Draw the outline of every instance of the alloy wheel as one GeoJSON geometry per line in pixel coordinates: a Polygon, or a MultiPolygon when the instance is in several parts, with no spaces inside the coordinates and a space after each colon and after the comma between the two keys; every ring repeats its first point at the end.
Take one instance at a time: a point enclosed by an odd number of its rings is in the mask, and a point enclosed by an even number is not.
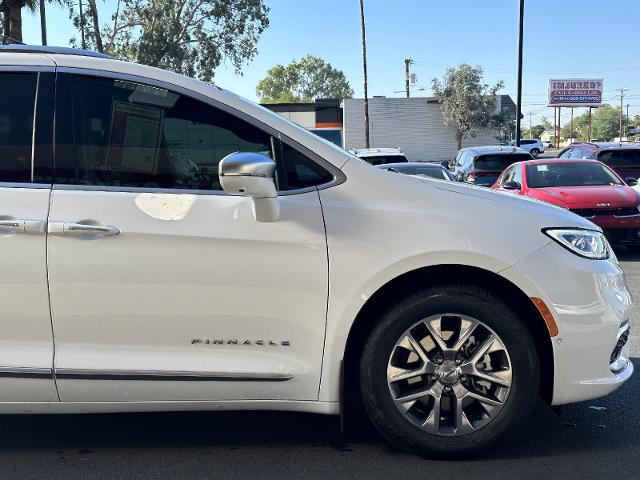
{"type": "Polygon", "coordinates": [[[465,315],[455,314],[442,314],[420,320],[402,334],[392,350],[387,368],[387,381],[394,404],[403,416],[419,428],[436,435],[457,436],[471,433],[487,425],[500,413],[508,398],[512,382],[512,367],[508,351],[499,336],[483,322],[465,315]]]}

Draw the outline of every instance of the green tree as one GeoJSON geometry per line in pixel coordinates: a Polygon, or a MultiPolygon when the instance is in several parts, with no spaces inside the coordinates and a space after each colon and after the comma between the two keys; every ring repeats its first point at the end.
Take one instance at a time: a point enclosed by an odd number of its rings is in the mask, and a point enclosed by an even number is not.
{"type": "Polygon", "coordinates": [[[261,80],[256,87],[256,92],[262,103],[279,103],[310,102],[317,98],[351,98],[354,92],[342,71],[335,68],[323,59],[312,55],[308,55],[297,61],[292,61],[288,66],[277,65],[268,70],[266,77],[261,80]]]}
{"type": "Polygon", "coordinates": [[[540,125],[542,126],[544,130],[549,130],[553,129],[553,126],[546,116],[543,116],[541,119],[540,125]]]}
{"type": "Polygon", "coordinates": [[[86,27],[87,47],[106,52],[117,58],[167,69],[211,82],[216,68],[223,62],[230,63],[239,74],[243,65],[257,54],[256,44],[261,34],[269,25],[268,15],[269,9],[262,0],[119,0],[111,19],[112,23],[101,26],[94,0],[89,0],[88,11],[82,24],[75,0],[66,0],[69,7],[70,15],[78,29],[86,27]]]}
{"type": "Polygon", "coordinates": [[[22,29],[22,9],[26,8],[33,13],[37,8],[39,4],[39,0],[2,0],[0,3],[0,13],[2,16],[1,28],[0,33],[16,41],[21,42],[23,41],[22,29]]]}
{"type": "Polygon", "coordinates": [[[540,124],[532,126],[531,131],[527,130],[523,131],[523,138],[540,138],[540,135],[544,132],[545,128],[543,124],[540,124]]]}
{"type": "Polygon", "coordinates": [[[484,83],[482,70],[480,66],[472,67],[466,64],[462,64],[455,68],[448,68],[442,80],[432,79],[432,88],[435,96],[441,103],[442,114],[446,125],[453,125],[456,131],[455,136],[458,144],[458,148],[462,148],[463,139],[467,136],[474,136],[477,129],[490,126],[495,122],[494,113],[496,106],[496,92],[504,86],[502,81],[492,86],[484,83]]]}
{"type": "MultiPolygon", "coordinates": [[[[619,135],[620,117],[620,110],[609,105],[607,104],[594,110],[592,121],[592,137],[605,140],[610,140],[619,135]]],[[[626,119],[623,118],[623,127],[627,124],[626,119]]]]}

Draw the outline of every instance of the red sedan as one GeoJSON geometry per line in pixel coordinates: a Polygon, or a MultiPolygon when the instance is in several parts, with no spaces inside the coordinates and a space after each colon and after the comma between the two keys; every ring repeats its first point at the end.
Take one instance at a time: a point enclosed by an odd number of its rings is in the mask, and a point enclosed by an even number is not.
{"type": "Polygon", "coordinates": [[[634,249],[640,249],[640,212],[638,206],[640,200],[637,193],[629,184],[634,184],[635,180],[627,178],[628,184],[612,170],[601,162],[593,160],[543,159],[515,163],[503,172],[491,188],[531,197],[566,208],[577,214],[587,218],[602,228],[609,241],[615,245],[624,245],[634,249]]]}

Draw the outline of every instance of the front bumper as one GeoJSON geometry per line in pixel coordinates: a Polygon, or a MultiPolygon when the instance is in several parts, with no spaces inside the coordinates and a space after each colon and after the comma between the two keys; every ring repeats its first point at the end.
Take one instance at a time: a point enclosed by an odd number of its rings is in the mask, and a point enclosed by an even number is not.
{"type": "Polygon", "coordinates": [[[551,339],[554,358],[554,370],[552,404],[556,405],[596,398],[612,392],[628,379],[633,372],[628,343],[620,347],[618,363],[612,367],[612,355],[620,339],[620,328],[628,323],[634,305],[622,269],[611,260],[589,260],[570,253],[555,242],[551,243],[519,263],[501,272],[503,276],[522,288],[528,296],[542,298],[552,313],[558,327],[558,335],[551,339]]]}
{"type": "Polygon", "coordinates": [[[631,216],[602,216],[586,217],[591,221],[602,228],[604,233],[608,240],[613,245],[640,245],[640,215],[635,215],[631,216]]]}

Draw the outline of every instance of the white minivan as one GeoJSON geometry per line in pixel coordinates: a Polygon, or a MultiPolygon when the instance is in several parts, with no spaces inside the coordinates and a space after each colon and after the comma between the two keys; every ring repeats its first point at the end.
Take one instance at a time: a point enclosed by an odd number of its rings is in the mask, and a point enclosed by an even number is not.
{"type": "Polygon", "coordinates": [[[97,53],[50,47],[11,46],[0,49],[0,305],[0,413],[72,413],[175,410],[266,409],[349,415],[362,405],[379,431],[394,444],[421,455],[465,455],[483,448],[503,448],[505,437],[519,430],[539,396],[554,406],[607,395],[633,374],[627,342],[632,301],[621,268],[600,229],[586,219],[550,205],[463,184],[397,174],[377,168],[271,112],[218,87],[155,68],[112,60],[97,53]]]}

